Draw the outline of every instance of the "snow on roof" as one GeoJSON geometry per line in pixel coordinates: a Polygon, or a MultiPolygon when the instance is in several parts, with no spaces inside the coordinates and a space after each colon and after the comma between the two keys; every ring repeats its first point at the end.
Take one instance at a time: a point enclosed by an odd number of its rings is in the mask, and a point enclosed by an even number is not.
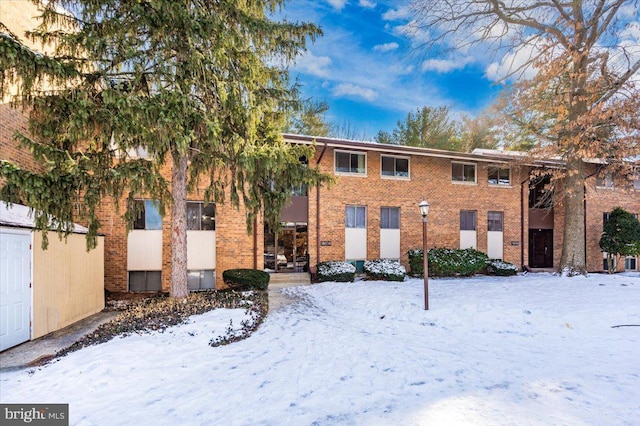
{"type": "MultiPolygon", "coordinates": [[[[19,204],[12,204],[9,208],[6,202],[0,200],[0,226],[5,226],[22,228],[35,229],[35,221],[33,217],[33,209],[29,207],[19,204]]],[[[85,227],[74,223],[74,233],[86,234],[89,230],[85,227]]]]}

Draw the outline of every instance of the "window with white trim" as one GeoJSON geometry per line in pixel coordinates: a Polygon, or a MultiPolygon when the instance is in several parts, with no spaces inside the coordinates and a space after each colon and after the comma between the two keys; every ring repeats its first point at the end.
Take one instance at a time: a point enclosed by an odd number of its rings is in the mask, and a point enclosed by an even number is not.
{"type": "Polygon", "coordinates": [[[509,186],[511,185],[510,178],[510,168],[506,167],[496,166],[488,166],[488,185],[494,185],[509,186]]]}
{"type": "Polygon", "coordinates": [[[601,188],[613,188],[614,184],[613,183],[613,177],[611,173],[607,173],[603,175],[602,174],[598,174],[596,178],[596,187],[601,188]]]}
{"type": "Polygon", "coordinates": [[[162,230],[162,217],[159,211],[157,202],[153,200],[135,200],[136,205],[137,215],[134,221],[134,230],[162,230]]]}
{"type": "Polygon", "coordinates": [[[335,151],[335,172],[338,173],[360,175],[366,175],[366,154],[361,152],[335,151]]]}
{"type": "Polygon", "coordinates": [[[366,207],[360,206],[347,205],[345,209],[345,228],[366,228],[366,207]]]}
{"type": "Polygon", "coordinates": [[[215,230],[215,211],[214,204],[201,202],[189,201],[187,203],[187,230],[215,230]]]}
{"type": "Polygon", "coordinates": [[[380,225],[381,229],[399,229],[400,227],[399,221],[400,217],[400,208],[396,207],[381,207],[380,225]]]}
{"type": "Polygon", "coordinates": [[[385,155],[381,155],[381,175],[385,177],[408,178],[409,176],[409,158],[405,157],[401,157],[385,155]]]}
{"type": "Polygon", "coordinates": [[[461,210],[460,213],[460,231],[475,231],[477,228],[477,212],[473,211],[461,210]]]}
{"type": "Polygon", "coordinates": [[[476,183],[476,163],[469,163],[451,162],[452,169],[452,182],[457,183],[476,183]]]}

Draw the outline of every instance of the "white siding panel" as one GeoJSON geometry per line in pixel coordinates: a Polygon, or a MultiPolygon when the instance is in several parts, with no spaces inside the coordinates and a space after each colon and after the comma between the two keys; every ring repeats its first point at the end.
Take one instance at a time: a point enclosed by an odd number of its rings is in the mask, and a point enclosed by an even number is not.
{"type": "Polygon", "coordinates": [[[345,228],[345,259],[349,260],[352,259],[367,259],[367,235],[366,228],[345,228]]]}
{"type": "Polygon", "coordinates": [[[487,240],[487,254],[489,258],[494,259],[503,259],[503,231],[488,231],[487,240]]]}
{"type": "Polygon", "coordinates": [[[384,259],[400,259],[400,229],[380,229],[380,257],[384,259]]]}
{"type": "Polygon", "coordinates": [[[132,230],[128,236],[127,263],[127,269],[131,271],[145,271],[162,270],[162,230],[132,230]]]}
{"type": "Polygon", "coordinates": [[[472,248],[475,249],[477,248],[477,231],[460,230],[460,249],[472,248]]]}
{"type": "Polygon", "coordinates": [[[215,231],[187,231],[187,269],[192,270],[215,269],[215,231]]]}

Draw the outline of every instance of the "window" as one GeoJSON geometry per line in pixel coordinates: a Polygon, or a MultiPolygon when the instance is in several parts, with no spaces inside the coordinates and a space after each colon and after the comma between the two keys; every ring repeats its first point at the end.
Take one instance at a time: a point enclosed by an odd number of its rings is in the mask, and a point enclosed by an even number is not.
{"type": "Polygon", "coordinates": [[[635,170],[633,185],[636,190],[640,190],[640,167],[637,167],[635,170]]]}
{"type": "Polygon", "coordinates": [[[345,223],[347,228],[366,228],[366,207],[362,206],[346,206],[346,211],[345,215],[346,219],[345,223]]]}
{"type": "Polygon", "coordinates": [[[596,178],[596,187],[603,188],[613,188],[613,178],[611,173],[607,173],[603,175],[602,174],[598,174],[596,178]]]}
{"type": "Polygon", "coordinates": [[[187,230],[215,230],[215,209],[214,204],[199,202],[195,202],[187,201],[187,230]]]}
{"type": "Polygon", "coordinates": [[[603,212],[603,229],[604,227],[608,221],[610,217],[610,212],[603,212]]]}
{"type": "Polygon", "coordinates": [[[627,257],[625,260],[625,269],[627,270],[631,270],[635,271],[637,268],[637,263],[636,258],[632,257],[627,257]]]}
{"type": "Polygon", "coordinates": [[[476,183],[476,165],[472,163],[460,163],[452,162],[452,182],[459,182],[476,183]]]}
{"type": "Polygon", "coordinates": [[[488,212],[488,231],[496,231],[500,232],[503,231],[503,212],[488,212]]]}
{"type": "Polygon", "coordinates": [[[359,174],[366,175],[366,155],[363,153],[352,152],[336,151],[335,154],[335,172],[340,173],[359,174]]]}
{"type": "Polygon", "coordinates": [[[162,230],[162,218],[159,212],[157,202],[150,200],[135,200],[137,211],[138,212],[134,222],[134,229],[139,230],[162,230]]]}
{"type": "Polygon", "coordinates": [[[477,215],[477,211],[472,211],[460,210],[460,230],[463,231],[467,230],[471,231],[475,231],[477,222],[476,221],[477,215]]]}
{"type": "Polygon", "coordinates": [[[380,223],[380,227],[384,229],[400,229],[399,222],[399,217],[400,209],[392,207],[382,207],[381,210],[380,223]]]}
{"type": "Polygon", "coordinates": [[[162,290],[161,271],[129,271],[129,291],[134,292],[143,292],[160,291],[162,290]]]}
{"type": "Polygon", "coordinates": [[[382,176],[386,176],[408,178],[409,176],[409,158],[387,156],[383,155],[381,158],[381,166],[382,170],[381,172],[382,176]]]}
{"type": "Polygon", "coordinates": [[[188,273],[188,288],[190,291],[207,290],[215,288],[215,277],[214,270],[189,270],[188,273]]]}
{"type": "Polygon", "coordinates": [[[346,260],[346,262],[351,264],[355,266],[356,270],[356,273],[363,273],[364,271],[364,260],[346,260]]]}
{"type": "Polygon", "coordinates": [[[488,183],[491,185],[499,185],[510,186],[510,169],[508,168],[496,166],[488,166],[488,183]]]}

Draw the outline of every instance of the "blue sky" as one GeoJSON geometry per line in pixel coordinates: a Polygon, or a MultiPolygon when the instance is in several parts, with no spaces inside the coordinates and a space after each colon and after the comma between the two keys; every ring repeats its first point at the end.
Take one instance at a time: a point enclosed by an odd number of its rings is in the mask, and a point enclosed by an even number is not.
{"type": "Polygon", "coordinates": [[[407,113],[423,106],[448,106],[455,116],[462,114],[475,115],[494,101],[501,87],[494,80],[490,61],[485,55],[459,52],[449,53],[447,57],[427,57],[417,47],[427,34],[423,31],[416,31],[409,25],[412,19],[407,0],[389,1],[361,0],[293,0],[286,4],[282,14],[289,20],[313,22],[321,27],[324,33],[290,69],[291,77],[299,79],[304,97],[328,102],[330,109],[327,118],[334,123],[347,124],[361,137],[372,139],[379,130],[392,130],[399,119],[404,119],[407,113]]]}

